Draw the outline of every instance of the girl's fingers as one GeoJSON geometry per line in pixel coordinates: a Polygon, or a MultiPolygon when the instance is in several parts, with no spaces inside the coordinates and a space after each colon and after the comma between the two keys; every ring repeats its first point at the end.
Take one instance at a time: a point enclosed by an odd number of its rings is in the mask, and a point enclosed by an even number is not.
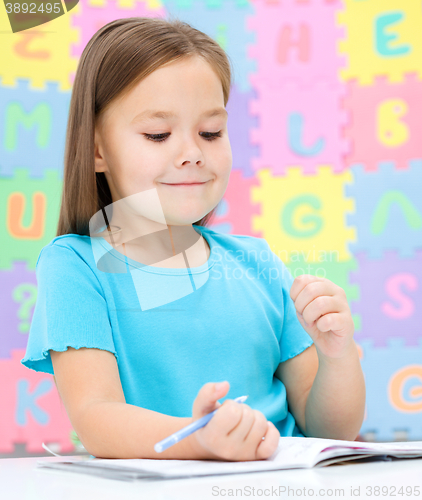
{"type": "Polygon", "coordinates": [[[244,441],[248,436],[254,424],[255,418],[255,414],[253,409],[247,405],[242,403],[240,407],[242,411],[242,415],[241,419],[237,425],[229,432],[228,436],[232,439],[236,441],[244,441]]]}
{"type": "Polygon", "coordinates": [[[279,442],[280,434],[278,430],[272,422],[268,421],[268,429],[265,435],[265,439],[259,443],[256,451],[256,455],[258,460],[265,459],[269,458],[276,450],[278,446],[279,442]]]}

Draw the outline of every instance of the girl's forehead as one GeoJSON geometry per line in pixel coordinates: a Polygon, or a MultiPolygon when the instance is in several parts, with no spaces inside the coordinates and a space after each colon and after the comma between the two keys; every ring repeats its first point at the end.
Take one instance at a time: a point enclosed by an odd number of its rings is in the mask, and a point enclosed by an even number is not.
{"type": "Polygon", "coordinates": [[[139,81],[132,87],[111,103],[106,111],[107,119],[117,115],[124,115],[131,123],[135,123],[177,119],[178,116],[195,114],[199,117],[206,114],[213,116],[227,116],[224,106],[224,94],[221,80],[208,63],[199,58],[186,58],[158,68],[147,76],[139,81]]]}
{"type": "Polygon", "coordinates": [[[132,93],[114,104],[115,109],[119,108],[121,112],[131,116],[131,123],[137,123],[164,120],[175,120],[183,115],[194,114],[202,118],[227,117],[227,112],[224,106],[224,97],[222,89],[218,88],[213,92],[209,92],[205,97],[202,91],[197,93],[180,91],[178,99],[173,99],[171,89],[169,89],[168,94],[155,97],[149,95],[149,93],[143,93],[142,89],[137,92],[132,93]]]}

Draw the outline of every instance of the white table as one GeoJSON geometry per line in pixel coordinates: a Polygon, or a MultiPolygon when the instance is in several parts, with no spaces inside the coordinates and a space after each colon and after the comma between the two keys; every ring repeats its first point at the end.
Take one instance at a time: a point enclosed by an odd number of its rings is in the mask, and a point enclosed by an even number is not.
{"type": "Polygon", "coordinates": [[[159,481],[140,481],[128,482],[98,478],[78,473],[58,471],[35,467],[37,460],[59,461],[76,459],[76,456],[58,458],[54,457],[0,459],[0,498],[7,500],[118,500],[144,499],[169,500],[197,500],[221,498],[295,498],[339,498],[348,499],[362,498],[371,499],[384,498],[396,500],[416,498],[422,500],[422,459],[396,460],[387,462],[357,463],[309,469],[301,469],[208,477],[159,481]],[[380,487],[379,494],[374,493],[376,485],[380,487]],[[411,491],[412,495],[406,495],[406,487],[411,491]],[[399,494],[399,487],[403,487],[403,495],[399,494]]]}

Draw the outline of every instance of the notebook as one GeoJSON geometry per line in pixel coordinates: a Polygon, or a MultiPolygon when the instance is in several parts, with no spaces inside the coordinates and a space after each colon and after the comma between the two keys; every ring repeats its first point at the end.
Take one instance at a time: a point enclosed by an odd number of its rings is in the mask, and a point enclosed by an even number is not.
{"type": "Polygon", "coordinates": [[[140,479],[157,480],[244,473],[277,470],[318,467],[341,463],[343,464],[362,459],[387,460],[394,458],[422,458],[422,441],[374,443],[304,437],[280,437],[278,447],[271,457],[265,460],[236,462],[207,460],[175,460],[153,459],[77,459],[70,461],[54,461],[38,460],[36,466],[41,467],[82,473],[114,479],[129,481],[140,479]]]}

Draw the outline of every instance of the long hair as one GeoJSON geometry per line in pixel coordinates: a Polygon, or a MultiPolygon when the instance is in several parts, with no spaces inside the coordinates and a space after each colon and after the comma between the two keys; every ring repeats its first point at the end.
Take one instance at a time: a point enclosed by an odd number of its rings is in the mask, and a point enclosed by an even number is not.
{"type": "MultiPolygon", "coordinates": [[[[215,40],[180,19],[169,19],[138,17],[132,17],[112,21],[97,31],[87,44],[79,60],[73,86],[68,118],[65,149],[63,187],[57,232],[56,236],[71,234],[89,235],[89,220],[97,212],[113,202],[107,180],[103,172],[95,172],[94,153],[95,125],[99,116],[115,99],[123,96],[152,72],[169,62],[195,55],[199,56],[209,63],[221,80],[225,107],[227,104],[231,88],[232,66],[229,57],[215,40]]],[[[210,222],[217,208],[216,207],[195,224],[205,226],[210,222]]]]}

